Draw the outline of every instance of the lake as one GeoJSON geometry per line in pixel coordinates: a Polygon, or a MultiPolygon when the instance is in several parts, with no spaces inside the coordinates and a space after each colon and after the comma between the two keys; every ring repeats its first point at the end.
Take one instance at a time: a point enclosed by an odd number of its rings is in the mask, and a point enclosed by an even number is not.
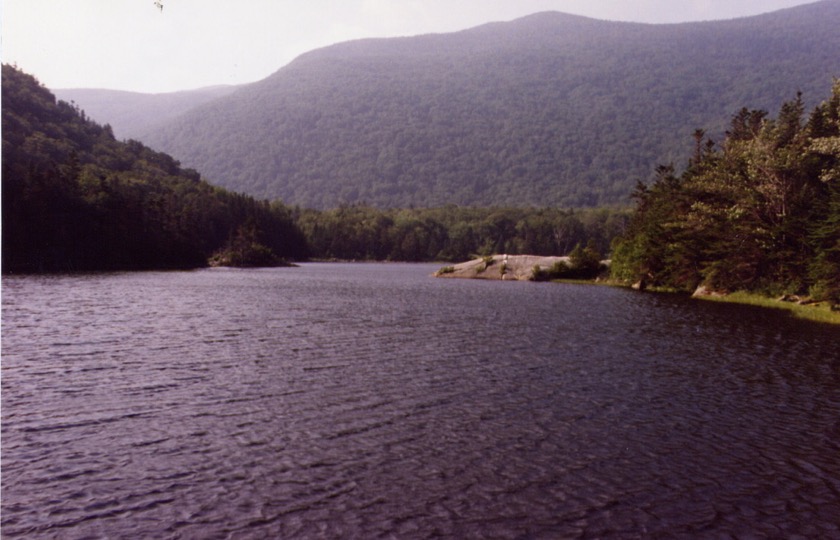
{"type": "Polygon", "coordinates": [[[773,537],[840,538],[840,333],[839,328],[791,319],[783,312],[598,286],[432,279],[436,264],[309,264],[298,268],[4,277],[2,294],[2,537],[7,538],[512,538],[773,537]]]}

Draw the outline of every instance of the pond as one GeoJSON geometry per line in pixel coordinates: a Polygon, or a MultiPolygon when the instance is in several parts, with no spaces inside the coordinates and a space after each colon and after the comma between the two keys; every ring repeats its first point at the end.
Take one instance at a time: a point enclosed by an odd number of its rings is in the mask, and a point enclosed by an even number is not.
{"type": "Polygon", "coordinates": [[[299,268],[9,277],[3,278],[2,359],[2,534],[4,538],[582,538],[676,536],[840,537],[840,333],[836,327],[794,320],[782,312],[597,286],[432,279],[436,264],[307,264],[299,268]]]}

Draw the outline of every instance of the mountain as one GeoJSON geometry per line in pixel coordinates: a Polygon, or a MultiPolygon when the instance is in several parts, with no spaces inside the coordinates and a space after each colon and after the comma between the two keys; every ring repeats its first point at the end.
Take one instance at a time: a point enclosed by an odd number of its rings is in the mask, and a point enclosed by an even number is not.
{"type": "Polygon", "coordinates": [[[169,155],[154,151],[137,141],[117,142],[110,127],[97,124],[70,103],[59,101],[32,76],[6,64],[2,65],[2,272],[39,272],[205,267],[211,256],[234,265],[271,262],[277,256],[294,258],[306,256],[306,242],[286,208],[220,189],[205,182],[195,170],[184,168],[169,155]]]}
{"type": "Polygon", "coordinates": [[[504,23],[494,23],[455,33],[347,42],[306,53],[267,78],[191,110],[143,135],[143,141],[200,170],[214,183],[259,196],[318,209],[363,202],[380,207],[463,205],[566,206],[570,208],[625,203],[637,180],[650,178],[657,164],[682,161],[694,146],[693,133],[700,127],[719,140],[731,116],[744,106],[774,110],[801,91],[808,107],[830,91],[833,75],[840,75],[840,1],[828,0],[764,15],[726,21],[657,25],[601,21],[549,11],[504,23]]]}
{"type": "Polygon", "coordinates": [[[73,104],[77,104],[85,110],[86,115],[96,121],[110,124],[116,137],[123,139],[137,139],[158,125],[167,122],[196,107],[232,93],[237,87],[222,85],[186,91],[154,94],[98,89],[58,89],[52,90],[57,99],[73,104]]]}

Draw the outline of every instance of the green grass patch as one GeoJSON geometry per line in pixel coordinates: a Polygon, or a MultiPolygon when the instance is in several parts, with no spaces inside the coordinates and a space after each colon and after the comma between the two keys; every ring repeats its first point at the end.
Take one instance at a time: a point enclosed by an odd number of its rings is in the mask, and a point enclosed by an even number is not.
{"type": "Polygon", "coordinates": [[[699,298],[703,300],[743,304],[775,309],[781,309],[789,311],[795,317],[822,323],[836,324],[840,325],[840,311],[833,311],[829,303],[825,302],[801,304],[797,302],[784,301],[754,293],[742,292],[736,292],[723,296],[704,296],[699,298]]]}

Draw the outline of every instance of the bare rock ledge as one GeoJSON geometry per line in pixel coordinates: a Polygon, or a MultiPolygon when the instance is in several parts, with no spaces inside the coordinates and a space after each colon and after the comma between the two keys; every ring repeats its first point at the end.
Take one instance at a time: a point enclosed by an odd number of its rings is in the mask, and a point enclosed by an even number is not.
{"type": "Polygon", "coordinates": [[[434,277],[502,280],[531,280],[535,266],[546,270],[550,268],[557,262],[569,263],[569,257],[522,255],[493,255],[445,267],[437,271],[434,277]]]}

